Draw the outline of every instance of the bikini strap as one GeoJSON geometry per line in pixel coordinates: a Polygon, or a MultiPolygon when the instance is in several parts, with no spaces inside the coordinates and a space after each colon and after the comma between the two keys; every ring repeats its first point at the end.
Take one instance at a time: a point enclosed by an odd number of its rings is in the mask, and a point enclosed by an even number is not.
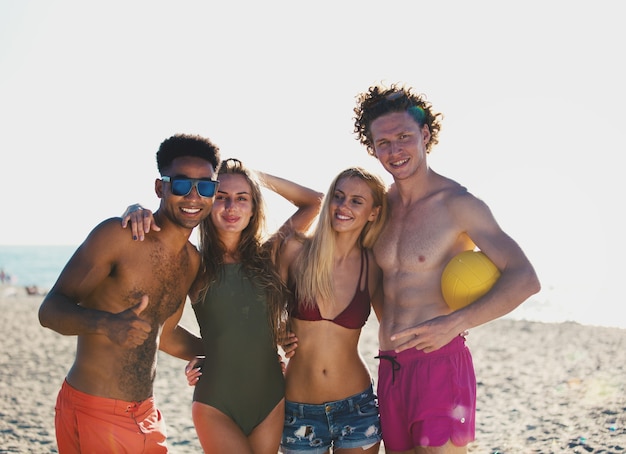
{"type": "Polygon", "coordinates": [[[368,290],[368,285],[367,285],[369,269],[369,262],[366,248],[362,248],[361,251],[361,266],[358,284],[357,291],[360,292],[361,290],[362,285],[363,273],[364,265],[366,270],[365,275],[366,285],[364,290],[368,290]]]}

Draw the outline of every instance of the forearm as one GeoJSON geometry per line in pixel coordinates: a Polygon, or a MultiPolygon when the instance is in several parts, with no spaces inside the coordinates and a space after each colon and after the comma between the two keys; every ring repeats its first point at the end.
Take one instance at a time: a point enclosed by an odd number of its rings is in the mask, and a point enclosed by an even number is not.
{"type": "Polygon", "coordinates": [[[259,173],[259,177],[262,185],[276,193],[292,203],[298,208],[294,214],[288,219],[283,224],[275,235],[273,239],[284,239],[296,232],[302,233],[309,229],[320,210],[323,194],[295,183],[288,180],[264,173],[259,173]]]}
{"type": "Polygon", "coordinates": [[[540,290],[540,283],[534,271],[530,268],[522,268],[515,271],[512,270],[504,271],[496,283],[490,291],[478,300],[459,311],[462,320],[460,323],[467,329],[482,325],[508,314],[514,310],[531,296],[540,290]]]}
{"type": "Polygon", "coordinates": [[[177,325],[169,335],[162,336],[160,342],[159,349],[164,352],[175,357],[186,360],[190,360],[198,356],[205,355],[201,338],[192,333],[183,326],[177,325]]]}
{"type": "Polygon", "coordinates": [[[263,186],[284,198],[297,207],[301,208],[312,207],[319,207],[323,194],[319,192],[283,178],[257,171],[259,181],[263,186]]]}
{"type": "Polygon", "coordinates": [[[63,335],[103,334],[102,324],[110,314],[107,312],[86,308],[79,305],[69,298],[63,295],[51,293],[47,295],[41,306],[38,314],[41,325],[63,335]]]}

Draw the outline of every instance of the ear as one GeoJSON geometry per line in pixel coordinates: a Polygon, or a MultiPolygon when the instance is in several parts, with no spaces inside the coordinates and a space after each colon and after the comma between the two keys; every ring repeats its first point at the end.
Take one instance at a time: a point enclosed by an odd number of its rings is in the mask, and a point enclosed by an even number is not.
{"type": "Polygon", "coordinates": [[[156,179],[155,182],[155,192],[158,197],[159,198],[163,198],[163,181],[160,179],[156,179]]]}
{"type": "Polygon", "coordinates": [[[381,208],[382,207],[378,206],[374,208],[373,208],[368,218],[368,221],[375,221],[378,217],[380,213],[381,208]]]}
{"type": "Polygon", "coordinates": [[[430,140],[431,136],[430,130],[428,126],[426,124],[422,126],[422,135],[424,143],[424,144],[428,144],[430,140]]]}

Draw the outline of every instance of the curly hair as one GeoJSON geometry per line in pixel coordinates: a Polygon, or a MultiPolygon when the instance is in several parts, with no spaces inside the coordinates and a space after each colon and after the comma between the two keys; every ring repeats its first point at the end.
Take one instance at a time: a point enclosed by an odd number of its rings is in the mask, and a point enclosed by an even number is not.
{"type": "MultiPolygon", "coordinates": [[[[250,171],[237,159],[230,158],[223,161],[218,173],[218,178],[226,174],[234,174],[243,176],[250,186],[254,213],[249,223],[241,233],[241,237],[237,249],[242,268],[247,276],[261,289],[266,292],[268,319],[275,342],[281,336],[286,316],[286,303],[289,292],[278,272],[274,263],[271,247],[267,242],[263,242],[266,221],[265,206],[259,183],[250,171]]],[[[225,246],[219,238],[217,230],[210,217],[201,222],[199,229],[203,271],[205,275],[205,285],[201,294],[202,298],[210,286],[221,278],[224,265],[225,246]]]]}
{"type": "Polygon", "coordinates": [[[413,92],[412,88],[397,84],[393,84],[388,87],[381,85],[371,86],[367,92],[362,93],[357,96],[357,105],[354,109],[355,116],[354,131],[360,143],[366,146],[367,152],[372,156],[376,157],[371,135],[371,123],[382,115],[394,112],[408,112],[420,126],[427,125],[430,131],[431,139],[426,145],[426,150],[429,154],[432,147],[438,143],[438,137],[441,126],[443,115],[433,111],[431,103],[427,101],[425,94],[417,94],[413,92]]]}
{"type": "Polygon", "coordinates": [[[157,165],[158,170],[161,175],[170,168],[174,159],[185,156],[191,156],[200,158],[210,162],[215,170],[218,169],[221,160],[219,148],[209,139],[198,135],[186,134],[176,134],[163,141],[160,145],[156,155],[157,165]]]}

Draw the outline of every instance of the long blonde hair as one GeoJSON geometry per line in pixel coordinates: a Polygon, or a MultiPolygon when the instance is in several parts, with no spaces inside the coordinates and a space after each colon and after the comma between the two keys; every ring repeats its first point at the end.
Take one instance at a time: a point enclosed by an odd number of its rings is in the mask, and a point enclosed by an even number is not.
{"type": "Polygon", "coordinates": [[[373,198],[373,207],[380,207],[379,215],[376,220],[366,223],[359,237],[359,247],[371,249],[383,228],[388,216],[388,210],[386,192],[386,185],[380,177],[360,167],[351,167],[338,174],[331,184],[329,189],[325,196],[317,225],[311,237],[304,240],[302,250],[297,259],[294,267],[296,279],[295,287],[299,302],[309,305],[315,305],[317,300],[333,301],[334,290],[332,277],[334,254],[336,246],[336,235],[332,227],[331,220],[330,204],[339,181],[348,178],[359,178],[367,184],[371,191],[373,198]]]}

